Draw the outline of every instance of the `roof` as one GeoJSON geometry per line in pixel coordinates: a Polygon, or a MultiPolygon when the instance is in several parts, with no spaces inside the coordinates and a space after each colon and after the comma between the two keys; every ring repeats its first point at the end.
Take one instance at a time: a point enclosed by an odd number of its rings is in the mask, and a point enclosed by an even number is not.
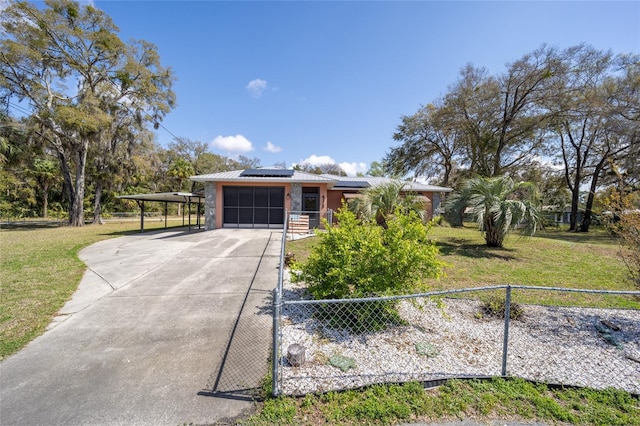
{"type": "Polygon", "coordinates": [[[329,188],[335,190],[351,190],[358,191],[371,186],[378,186],[394,182],[404,183],[406,190],[420,192],[450,192],[454,189],[415,182],[408,182],[390,178],[365,176],[366,177],[351,177],[326,174],[318,175],[290,169],[264,168],[258,168],[192,176],[189,180],[201,182],[257,182],[280,183],[327,183],[329,188]]]}
{"type": "Polygon", "coordinates": [[[330,177],[336,180],[337,182],[333,188],[333,190],[343,190],[347,189],[360,190],[369,187],[373,187],[387,184],[394,182],[404,184],[406,190],[419,192],[452,192],[453,188],[450,188],[407,181],[383,177],[374,177],[370,176],[358,177],[352,177],[336,176],[324,174],[323,177],[330,177]]]}
{"type": "Polygon", "coordinates": [[[139,194],[125,195],[119,196],[116,198],[125,199],[129,199],[145,201],[172,202],[178,202],[185,203],[190,201],[190,198],[203,199],[205,195],[201,192],[196,193],[186,192],[167,192],[165,193],[159,193],[139,194]]]}
{"type": "Polygon", "coordinates": [[[190,180],[201,182],[263,182],[286,183],[327,183],[331,187],[335,183],[335,179],[325,177],[320,175],[308,173],[290,169],[251,169],[249,170],[238,170],[218,173],[199,175],[190,177],[190,180]]]}

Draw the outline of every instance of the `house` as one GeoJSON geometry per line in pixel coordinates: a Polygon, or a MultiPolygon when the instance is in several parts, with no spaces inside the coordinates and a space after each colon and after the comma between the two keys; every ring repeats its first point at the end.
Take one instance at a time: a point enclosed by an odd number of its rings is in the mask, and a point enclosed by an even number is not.
{"type": "MultiPolygon", "coordinates": [[[[344,201],[357,196],[365,188],[391,182],[391,179],[376,177],[345,177],[330,175],[318,175],[289,169],[259,168],[193,176],[189,179],[204,184],[204,211],[206,229],[210,230],[225,227],[258,228],[283,228],[285,211],[295,215],[303,215],[309,218],[309,228],[321,227],[320,218],[327,217],[327,212],[339,209],[344,201]]],[[[439,213],[442,195],[453,190],[448,188],[411,182],[406,182],[405,190],[416,192],[430,201],[429,217],[439,213]]]]}
{"type": "MultiPolygon", "coordinates": [[[[548,206],[542,206],[542,212],[546,219],[552,223],[559,224],[570,224],[571,205],[561,206],[550,205],[548,206]]],[[[578,223],[582,222],[583,218],[584,211],[584,207],[580,207],[578,211],[577,216],[576,222],[578,223]]]]}

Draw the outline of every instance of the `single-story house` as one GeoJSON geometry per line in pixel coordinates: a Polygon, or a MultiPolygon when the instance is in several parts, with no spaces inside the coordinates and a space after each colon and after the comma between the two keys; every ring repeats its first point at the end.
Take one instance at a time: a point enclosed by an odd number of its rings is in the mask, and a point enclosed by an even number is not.
{"type": "MultiPolygon", "coordinates": [[[[557,224],[570,224],[571,205],[567,205],[563,207],[551,205],[549,206],[543,206],[542,211],[543,215],[549,220],[557,224]]],[[[583,219],[584,207],[580,206],[577,215],[577,223],[581,223],[583,219]]]]}
{"type": "MultiPolygon", "coordinates": [[[[320,227],[320,217],[327,217],[328,211],[340,209],[343,201],[358,196],[359,192],[368,187],[389,183],[392,179],[377,177],[345,177],[330,175],[317,175],[289,169],[259,168],[193,176],[189,179],[204,183],[204,212],[206,229],[210,230],[225,227],[268,228],[283,228],[285,211],[293,214],[309,216],[309,228],[320,227]]],[[[448,188],[411,182],[406,182],[405,190],[416,192],[430,201],[430,215],[439,214],[442,195],[453,190],[448,188]]]]}

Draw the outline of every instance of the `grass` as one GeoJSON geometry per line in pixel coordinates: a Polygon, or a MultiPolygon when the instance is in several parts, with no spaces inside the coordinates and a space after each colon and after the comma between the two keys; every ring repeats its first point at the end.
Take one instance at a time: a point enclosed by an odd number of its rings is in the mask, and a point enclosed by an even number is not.
{"type": "MultiPolygon", "coordinates": [[[[0,360],[18,351],[30,341],[44,332],[51,320],[75,291],[87,267],[77,256],[81,249],[98,241],[139,231],[139,222],[99,225],[90,225],[78,228],[63,226],[34,226],[27,224],[0,230],[0,360]]],[[[145,221],[145,229],[164,228],[164,221],[145,221]]]]}
{"type": "MultiPolygon", "coordinates": [[[[637,399],[622,391],[597,391],[586,389],[555,389],[516,379],[510,380],[496,379],[489,381],[451,381],[439,388],[426,391],[417,383],[398,385],[377,385],[358,390],[307,396],[303,398],[283,397],[267,399],[258,413],[243,422],[248,425],[337,423],[342,424],[389,424],[411,421],[454,420],[466,418],[479,420],[495,418],[533,420],[578,424],[609,425],[640,425],[640,405],[637,399]]],[[[455,288],[493,284],[515,283],[546,286],[627,289],[633,288],[625,280],[625,268],[617,257],[618,244],[603,232],[576,235],[554,230],[530,239],[508,237],[505,250],[484,248],[481,234],[471,227],[459,229],[434,227],[431,234],[441,249],[443,258],[449,265],[446,278],[431,284],[438,288],[455,288]]],[[[75,291],[86,267],[76,256],[82,248],[100,240],[138,232],[138,222],[78,228],[27,226],[0,230],[0,359],[10,355],[41,334],[54,316],[75,291]]],[[[305,259],[317,239],[312,238],[288,243],[288,250],[295,252],[297,259],[305,259]]],[[[148,229],[163,227],[163,222],[149,221],[144,225],[148,229]]],[[[617,300],[608,298],[608,302],[625,304],[617,300]]],[[[580,303],[570,299],[561,303],[580,303]]]]}
{"type": "Polygon", "coordinates": [[[259,413],[241,423],[248,425],[290,424],[303,425],[328,424],[356,425],[363,424],[392,424],[404,422],[421,422],[470,419],[480,421],[493,419],[531,421],[543,421],[552,423],[602,425],[640,425],[640,400],[623,391],[611,390],[598,391],[587,389],[563,388],[555,389],[542,384],[535,384],[519,379],[492,379],[488,380],[452,380],[438,388],[425,391],[420,383],[376,385],[357,390],[306,396],[302,398],[280,397],[266,400],[259,413]]]}
{"type": "MultiPolygon", "coordinates": [[[[281,397],[266,400],[259,413],[245,421],[250,425],[277,424],[386,424],[470,419],[484,421],[493,419],[549,422],[553,424],[622,425],[640,425],[640,404],[639,399],[623,391],[567,388],[555,388],[542,384],[534,384],[520,379],[465,380],[453,380],[439,388],[425,391],[420,384],[382,385],[321,395],[308,395],[303,398],[281,397]]],[[[620,290],[634,290],[633,284],[627,279],[627,271],[619,256],[618,242],[601,229],[587,234],[571,233],[557,229],[544,231],[532,238],[507,237],[504,249],[487,248],[478,229],[469,225],[462,228],[433,227],[430,235],[440,248],[442,259],[448,264],[445,278],[428,282],[431,288],[438,290],[508,284],[515,284],[550,287],[620,290]]],[[[517,302],[578,306],[629,307],[640,310],[640,301],[636,298],[617,296],[594,296],[571,293],[514,290],[513,297],[517,302]]],[[[298,260],[305,260],[318,239],[310,238],[287,243],[287,251],[293,252],[298,260]]],[[[488,295],[468,294],[464,297],[488,297],[488,295]]]]}
{"type": "MultiPolygon", "coordinates": [[[[462,228],[455,228],[435,226],[430,230],[430,236],[438,245],[442,258],[447,264],[444,278],[428,281],[430,289],[437,290],[467,288],[505,284],[550,287],[619,290],[634,290],[633,284],[628,280],[626,267],[620,259],[618,242],[604,231],[597,229],[589,233],[571,233],[558,229],[542,231],[534,237],[523,238],[516,235],[508,236],[502,249],[487,247],[481,234],[474,226],[468,225],[462,228]]],[[[640,302],[637,298],[538,291],[514,290],[513,295],[516,301],[523,303],[535,303],[558,305],[640,308],[640,302]]],[[[295,253],[296,259],[303,260],[308,256],[317,238],[288,242],[287,250],[295,253]]],[[[488,295],[473,294],[464,297],[480,298],[488,295]]]]}

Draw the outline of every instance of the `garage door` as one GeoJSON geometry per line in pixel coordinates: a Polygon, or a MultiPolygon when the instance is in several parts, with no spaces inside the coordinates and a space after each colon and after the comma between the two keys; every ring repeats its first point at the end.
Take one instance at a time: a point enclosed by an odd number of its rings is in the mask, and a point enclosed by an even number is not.
{"type": "Polygon", "coordinates": [[[282,228],[284,221],[284,187],[257,187],[235,186],[225,186],[223,189],[223,226],[230,227],[282,228]]]}

